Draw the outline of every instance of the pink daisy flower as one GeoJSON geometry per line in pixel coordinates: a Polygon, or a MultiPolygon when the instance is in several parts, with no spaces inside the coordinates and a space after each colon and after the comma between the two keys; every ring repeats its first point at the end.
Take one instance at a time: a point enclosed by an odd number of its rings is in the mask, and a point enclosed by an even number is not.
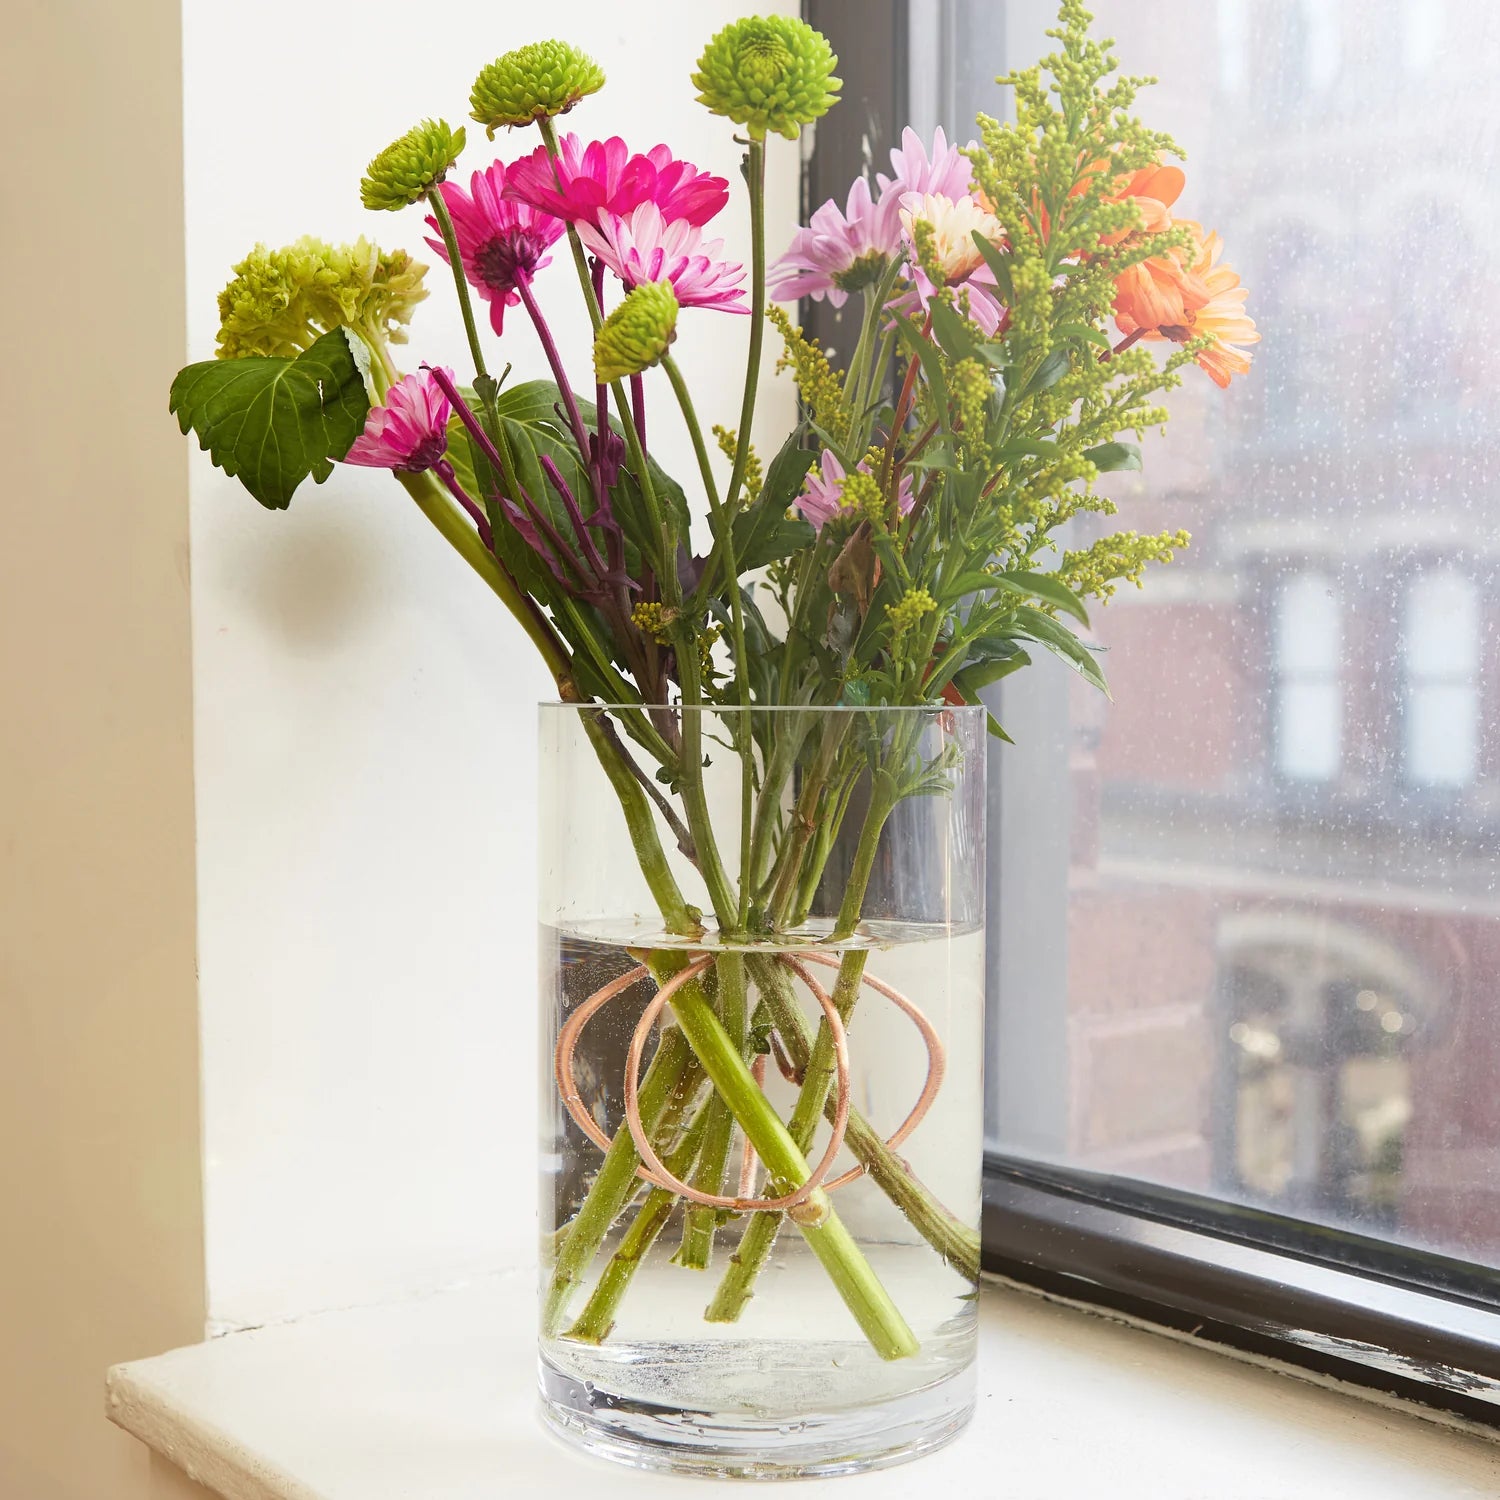
{"type": "Polygon", "coordinates": [[[853,182],[843,211],[832,198],[815,211],[806,227],[797,230],[787,251],[772,265],[767,286],[775,300],[789,302],[805,297],[828,300],[835,308],[843,305],[850,293],[877,282],[888,266],[890,258],[901,249],[900,224],[874,202],[867,180],[861,176],[853,182]]]}
{"type": "Polygon", "coordinates": [[[728,182],[673,157],[669,148],[661,143],[643,155],[632,155],[621,137],[592,142],[580,150],[578,138],[570,133],[560,139],[555,163],[544,145],[512,165],[505,195],[569,222],[601,224],[607,214],[624,216],[643,203],[654,202],[667,222],[682,220],[700,227],[723,209],[728,199],[728,182]]]}
{"type": "MultiPolygon", "coordinates": [[[[565,232],[564,222],[523,202],[510,201],[505,195],[508,172],[516,171],[499,161],[471,177],[471,193],[448,181],[440,187],[453,224],[466,278],[489,305],[493,331],[502,334],[505,308],[521,302],[519,284],[530,282],[552,259],[546,252],[565,232]]],[[[447,250],[441,239],[427,238],[427,244],[447,262],[447,250]]],[[[436,233],[440,227],[431,215],[425,221],[436,233]]]]}
{"type": "Polygon", "coordinates": [[[647,201],[624,215],[604,214],[598,226],[581,221],[577,230],[586,247],[630,289],[646,282],[670,280],[680,306],[710,307],[743,314],[750,310],[742,304],[744,267],[720,258],[723,241],[703,241],[701,229],[683,219],[668,223],[655,203],[647,201]]]}
{"type": "MultiPolygon", "coordinates": [[[[429,371],[406,375],[388,390],[384,405],[370,409],[363,433],[356,439],[342,461],[348,464],[420,473],[441,463],[445,457],[451,403],[429,371]]],[[[442,372],[452,384],[454,372],[445,368],[442,372]]]]}
{"type": "Polygon", "coordinates": [[[973,185],[972,165],[958,146],[949,144],[941,127],[935,131],[931,154],[914,130],[908,127],[903,130],[901,146],[889,152],[894,175],[877,174],[878,207],[881,218],[880,233],[901,238],[900,212],[904,195],[912,193],[943,196],[953,201],[969,195],[973,185]]]}
{"type": "MultiPolygon", "coordinates": [[[[820,531],[825,523],[840,517],[853,514],[853,508],[843,504],[842,491],[847,472],[834,453],[825,449],[822,453],[819,468],[810,473],[792,507],[800,517],[813,525],[814,529],[820,531]]],[[[910,472],[904,472],[901,478],[898,494],[898,503],[901,514],[908,514],[916,501],[910,472]]],[[[868,464],[861,462],[856,472],[870,474],[868,464]]]]}

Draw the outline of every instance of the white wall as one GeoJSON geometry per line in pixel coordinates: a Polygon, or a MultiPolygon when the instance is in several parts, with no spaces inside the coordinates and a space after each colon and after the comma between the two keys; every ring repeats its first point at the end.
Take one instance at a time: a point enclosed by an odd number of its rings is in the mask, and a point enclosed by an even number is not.
{"type": "MultiPolygon", "coordinates": [[[[534,705],[551,687],[516,628],[386,476],[348,469],[297,495],[288,514],[268,514],[197,455],[192,474],[192,565],[208,1279],[211,1321],[219,1326],[263,1323],[317,1307],[376,1299],[534,1254],[534,705]]],[[[464,120],[472,75],[495,54],[540,36],[563,35],[599,57],[611,83],[565,121],[586,136],[620,133],[638,150],[660,141],[740,184],[731,128],[694,105],[688,75],[705,40],[744,8],[740,0],[630,7],[590,0],[526,7],[465,0],[433,7],[374,0],[355,8],[325,0],[265,0],[253,13],[213,0],[184,0],[188,317],[192,358],[212,355],[216,298],[231,265],[255,240],[370,237],[421,252],[421,213],[365,214],[356,187],[367,158],[422,116],[464,120]]],[[[734,425],[748,319],[685,313],[677,356],[702,391],[701,417],[734,425]]],[[[408,356],[465,365],[459,317],[438,262],[408,356]]],[[[586,373],[585,325],[565,252],[538,285],[576,369],[586,373]]],[[[772,253],[790,234],[796,212],[796,148],[772,143],[772,253]]],[[[658,379],[651,429],[654,450],[686,484],[689,451],[658,379]]],[[[531,148],[531,133],[487,141],[474,124],[462,173],[531,148]]],[[[756,434],[767,452],[790,424],[793,402],[783,380],[763,405],[756,434]]],[[[518,308],[502,349],[521,376],[543,373],[536,345],[518,308]]],[[[747,217],[737,195],[721,231],[743,249],[747,217]]]]}

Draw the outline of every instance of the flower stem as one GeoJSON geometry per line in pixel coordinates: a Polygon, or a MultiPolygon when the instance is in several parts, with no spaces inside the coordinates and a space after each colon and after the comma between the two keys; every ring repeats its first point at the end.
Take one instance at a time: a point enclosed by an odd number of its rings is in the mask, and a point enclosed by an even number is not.
{"type": "MultiPolygon", "coordinates": [[[[674,1192],[655,1186],[649,1193],[596,1284],[581,1313],[565,1333],[567,1338],[597,1345],[604,1341],[614,1326],[616,1308],[648,1251],[665,1227],[679,1199],[674,1192]]],[[[718,1100],[716,1095],[699,1112],[677,1146],[664,1159],[670,1172],[680,1178],[690,1170],[698,1157],[709,1121],[709,1106],[718,1100]]]]}
{"type": "Polygon", "coordinates": [[[766,256],[764,203],[765,181],[764,141],[753,138],[749,142],[746,159],[751,225],[752,259],[752,298],[751,323],[744,392],[732,474],[726,497],[726,505],[731,514],[737,505],[747,466],[760,371],[765,318],[766,292],[766,256]]]}
{"type": "Polygon", "coordinates": [[[397,471],[396,476],[431,522],[509,609],[543,657],[564,701],[578,702],[582,698],[572,674],[572,663],[565,647],[533,599],[523,591],[505,567],[483,543],[475,529],[463,518],[431,472],[415,473],[397,471]]]}
{"type": "MultiPolygon", "coordinates": [[[[766,1167],[773,1192],[784,1194],[805,1181],[809,1174],[808,1162],[743,1060],[739,1044],[729,1037],[700,985],[688,983],[674,994],[671,1005],[683,1032],[720,1096],[724,1099],[766,1167]]],[[[913,1333],[821,1188],[808,1197],[797,1225],[879,1356],[892,1361],[916,1353],[919,1346],[913,1333]]]]}
{"type": "Polygon", "coordinates": [[[488,372],[480,340],[461,254],[451,217],[440,187],[435,185],[426,195],[439,228],[454,279],[467,338],[476,373],[476,387],[488,411],[494,402],[494,383],[488,372]]]}
{"type": "Polygon", "coordinates": [[[563,402],[573,437],[579,453],[580,465],[587,466],[589,458],[588,433],[574,394],[568,381],[561,357],[546,320],[527,280],[523,277],[517,279],[516,287],[541,343],[563,402]]]}
{"type": "MultiPolygon", "coordinates": [[[[570,1223],[553,1265],[544,1299],[541,1320],[543,1337],[556,1337],[565,1319],[569,1300],[582,1281],[609,1230],[640,1184],[635,1171],[641,1160],[628,1130],[619,1130],[577,1214],[570,1223]]],[[[681,1031],[673,1026],[664,1032],[640,1087],[639,1102],[642,1122],[650,1133],[659,1128],[662,1114],[691,1063],[691,1052],[681,1031]]]]}
{"type": "MultiPolygon", "coordinates": [[[[576,270],[589,311],[592,327],[597,333],[602,321],[600,302],[594,290],[581,240],[574,224],[570,221],[567,226],[567,234],[576,270]]],[[[555,162],[558,156],[558,148],[555,130],[551,118],[543,116],[536,122],[551,161],[555,162]]]]}
{"type": "MultiPolygon", "coordinates": [[[[860,1111],[851,1108],[845,1139],[852,1153],[901,1212],[950,1266],[971,1282],[979,1276],[980,1236],[933,1198],[860,1111]]],[[[753,1294],[754,1283],[775,1241],[783,1216],[772,1213],[754,1214],[704,1316],[711,1322],[735,1322],[753,1294]]],[[[750,969],[793,1066],[806,1073],[812,1051],[807,1032],[786,968],[769,957],[750,957],[750,969]]],[[[827,1097],[823,1113],[831,1119],[835,1102],[827,1097]]]]}
{"type": "MultiPolygon", "coordinates": [[[[713,1095],[706,1106],[709,1119],[692,1186],[711,1195],[723,1195],[734,1120],[720,1096],[713,1095]]],[[[715,970],[719,983],[720,1012],[727,1034],[740,1040],[742,1057],[745,1053],[747,1006],[745,959],[740,953],[724,953],[716,961],[715,970]]],[[[711,1261],[713,1241],[719,1224],[719,1211],[709,1206],[690,1204],[685,1214],[683,1237],[675,1262],[692,1269],[707,1269],[711,1261]]]]}

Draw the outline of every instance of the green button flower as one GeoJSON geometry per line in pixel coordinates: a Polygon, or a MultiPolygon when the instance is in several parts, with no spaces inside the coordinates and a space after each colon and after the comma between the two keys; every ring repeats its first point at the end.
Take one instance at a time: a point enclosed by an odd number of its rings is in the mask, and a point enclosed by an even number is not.
{"type": "Polygon", "coordinates": [[[453,131],[443,120],[427,120],[418,125],[387,147],[370,162],[360,186],[361,198],[365,207],[372,210],[399,210],[422,199],[430,189],[442,182],[464,147],[466,134],[462,126],[453,131]]]}
{"type": "Polygon", "coordinates": [[[604,384],[638,373],[657,363],[667,351],[674,338],[679,306],[670,281],[644,283],[632,290],[604,322],[596,335],[594,353],[596,380],[604,384]]]}
{"type": "Polygon", "coordinates": [[[593,59],[566,42],[549,40],[523,45],[488,64],[477,77],[471,93],[472,118],[485,126],[490,139],[500,127],[519,127],[566,112],[582,99],[604,87],[605,74],[593,59]]]}
{"type": "Polygon", "coordinates": [[[738,20],[719,31],[705,50],[691,79],[700,92],[697,100],[713,112],[745,126],[753,139],[763,139],[769,130],[794,140],[802,127],[820,117],[837,100],[842,81],[832,74],[837,61],[825,36],[803,21],[793,17],[773,16],[738,20]]]}

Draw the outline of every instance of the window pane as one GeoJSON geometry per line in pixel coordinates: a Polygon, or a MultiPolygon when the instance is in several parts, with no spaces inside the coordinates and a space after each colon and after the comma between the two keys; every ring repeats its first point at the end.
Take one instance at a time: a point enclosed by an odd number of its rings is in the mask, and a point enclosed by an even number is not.
{"type": "Polygon", "coordinates": [[[1479,615],[1477,594],[1471,580],[1449,569],[1424,572],[1413,580],[1407,592],[1404,643],[1407,673],[1413,678],[1471,679],[1477,671],[1479,650],[1479,615]]]}
{"type": "Polygon", "coordinates": [[[1406,727],[1407,777],[1418,786],[1460,788],[1468,785],[1473,779],[1477,754],[1478,731],[1476,694],[1469,685],[1436,683],[1415,685],[1408,693],[1406,727]]]}
{"type": "MultiPolygon", "coordinates": [[[[1124,70],[1161,76],[1140,107],[1191,151],[1180,212],[1222,232],[1263,334],[1251,374],[1225,392],[1191,377],[1177,394],[1166,441],[1147,440],[1143,475],[1113,476],[1125,526],[1190,530],[1194,546],[1136,596],[1096,612],[1113,702],[1045,663],[999,685],[1001,718],[1020,743],[999,752],[992,1141],[1004,1150],[1243,1201],[1500,1266],[1500,647],[1494,542],[1500,531],[1499,279],[1489,264],[1500,235],[1497,140],[1490,114],[1500,8],[1486,0],[1340,2],[1336,0],[1093,0],[1124,70]]],[[[1044,53],[1055,0],[964,1],[967,40],[1004,68],[1044,53]]],[[[1005,104],[992,87],[953,102],[949,124],[1005,104]]]]}
{"type": "Polygon", "coordinates": [[[1340,763],[1342,720],[1340,689],[1335,682],[1284,680],[1278,691],[1277,714],[1277,768],[1281,775],[1295,780],[1330,781],[1337,775],[1340,763]]]}

